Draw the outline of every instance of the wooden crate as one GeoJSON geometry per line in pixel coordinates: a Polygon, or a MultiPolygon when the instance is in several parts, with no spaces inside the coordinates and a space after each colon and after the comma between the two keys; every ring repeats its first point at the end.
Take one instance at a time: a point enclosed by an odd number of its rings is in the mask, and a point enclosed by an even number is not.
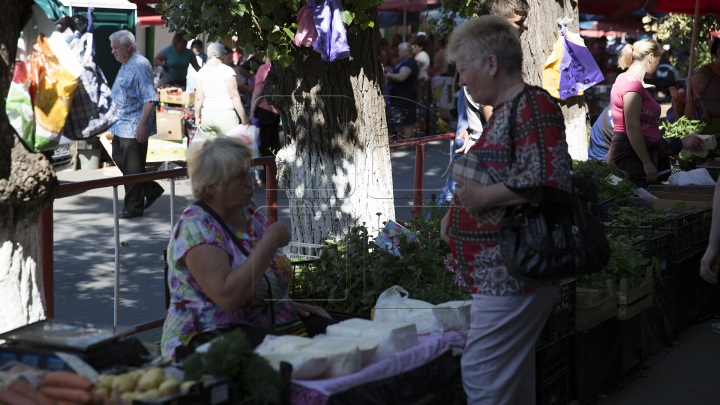
{"type": "Polygon", "coordinates": [[[618,310],[617,315],[617,319],[622,321],[629,320],[643,311],[653,306],[653,291],[654,287],[653,280],[653,272],[651,267],[646,268],[646,275],[644,283],[631,291],[629,288],[629,280],[625,279],[620,280],[619,291],[617,294],[618,302],[617,306],[618,310]]]}
{"type": "Polygon", "coordinates": [[[606,287],[608,292],[607,297],[600,301],[598,290],[578,287],[576,290],[576,316],[575,331],[585,332],[609,319],[616,317],[618,313],[617,298],[617,294],[615,294],[613,281],[608,279],[606,282],[606,287]],[[591,306],[587,306],[588,299],[592,299],[596,304],[591,306]]]}

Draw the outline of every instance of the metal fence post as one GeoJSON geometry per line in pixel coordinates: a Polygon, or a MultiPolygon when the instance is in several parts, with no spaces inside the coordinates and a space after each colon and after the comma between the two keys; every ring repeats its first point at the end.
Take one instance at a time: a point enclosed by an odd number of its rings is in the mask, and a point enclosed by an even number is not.
{"type": "Polygon", "coordinates": [[[54,254],[53,247],[54,243],[53,212],[53,205],[52,203],[41,213],[40,226],[40,234],[43,287],[44,292],[47,318],[54,318],[54,254]]]}
{"type": "Polygon", "coordinates": [[[175,178],[171,178],[170,181],[170,200],[171,232],[171,236],[174,229],[175,219],[174,207],[175,185],[175,178]]]}
{"type": "Polygon", "coordinates": [[[425,145],[422,143],[416,145],[415,177],[414,184],[414,217],[420,217],[422,206],[423,193],[424,175],[424,153],[425,145]]]}
{"type": "Polygon", "coordinates": [[[113,186],[113,205],[114,227],[115,255],[115,270],[114,277],[115,275],[114,290],[114,325],[119,326],[119,286],[120,278],[119,273],[120,255],[119,227],[118,204],[118,193],[117,186],[113,186]]]}

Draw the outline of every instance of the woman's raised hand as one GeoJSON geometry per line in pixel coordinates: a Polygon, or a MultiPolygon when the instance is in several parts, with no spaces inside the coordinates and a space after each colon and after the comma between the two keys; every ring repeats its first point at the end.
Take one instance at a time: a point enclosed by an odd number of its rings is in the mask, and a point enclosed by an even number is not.
{"type": "Polygon", "coordinates": [[[272,241],[274,241],[277,249],[288,245],[290,241],[290,234],[288,229],[283,223],[278,221],[272,224],[265,232],[265,236],[270,236],[272,241]]]}

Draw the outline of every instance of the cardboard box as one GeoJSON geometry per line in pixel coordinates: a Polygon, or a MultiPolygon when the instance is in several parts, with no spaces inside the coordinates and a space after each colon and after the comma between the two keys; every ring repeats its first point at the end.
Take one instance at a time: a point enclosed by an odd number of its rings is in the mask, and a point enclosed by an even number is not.
{"type": "Polygon", "coordinates": [[[649,185],[649,190],[653,195],[656,192],[676,193],[683,194],[705,196],[714,196],[715,185],[705,185],[701,186],[697,185],[682,186],[668,185],[649,185]]]}
{"type": "Polygon", "coordinates": [[[184,130],[185,128],[183,115],[174,113],[156,113],[157,129],[157,134],[151,136],[150,139],[172,141],[182,141],[184,137],[184,130]]]}
{"type": "Polygon", "coordinates": [[[650,210],[659,210],[666,209],[675,212],[697,211],[712,206],[712,202],[708,202],[688,200],[687,201],[672,199],[652,199],[636,197],[632,197],[629,199],[639,207],[650,210]]]}
{"type": "Polygon", "coordinates": [[[158,96],[160,100],[160,102],[165,103],[177,104],[190,105],[194,104],[194,92],[183,92],[180,88],[174,87],[169,87],[167,88],[160,88],[158,96]]]}
{"type": "Polygon", "coordinates": [[[151,139],[148,142],[147,162],[183,161],[185,161],[187,148],[187,139],[183,139],[182,141],[174,141],[151,139]]]}

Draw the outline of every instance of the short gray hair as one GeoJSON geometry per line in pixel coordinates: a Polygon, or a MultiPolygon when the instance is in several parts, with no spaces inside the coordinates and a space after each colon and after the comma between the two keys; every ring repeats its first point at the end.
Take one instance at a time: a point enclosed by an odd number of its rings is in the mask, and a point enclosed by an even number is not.
{"type": "Polygon", "coordinates": [[[499,62],[500,67],[508,74],[521,72],[523,55],[518,33],[506,20],[500,17],[486,15],[465,22],[455,29],[445,51],[447,59],[451,62],[461,59],[482,65],[489,55],[494,54],[499,62]]]}
{"type": "Polygon", "coordinates": [[[120,30],[110,35],[109,39],[112,41],[118,39],[121,45],[131,45],[133,50],[137,51],[137,46],[135,37],[130,31],[126,30],[120,30]]]}
{"type": "Polygon", "coordinates": [[[403,42],[398,45],[398,49],[402,49],[409,53],[410,55],[414,55],[414,50],[411,43],[407,42],[403,42]]]}
{"type": "Polygon", "coordinates": [[[205,140],[192,142],[187,153],[187,166],[193,194],[195,198],[201,201],[207,201],[209,197],[206,189],[211,186],[215,186],[220,192],[227,185],[230,180],[249,170],[252,157],[252,152],[249,146],[239,138],[222,136],[205,140]]]}

